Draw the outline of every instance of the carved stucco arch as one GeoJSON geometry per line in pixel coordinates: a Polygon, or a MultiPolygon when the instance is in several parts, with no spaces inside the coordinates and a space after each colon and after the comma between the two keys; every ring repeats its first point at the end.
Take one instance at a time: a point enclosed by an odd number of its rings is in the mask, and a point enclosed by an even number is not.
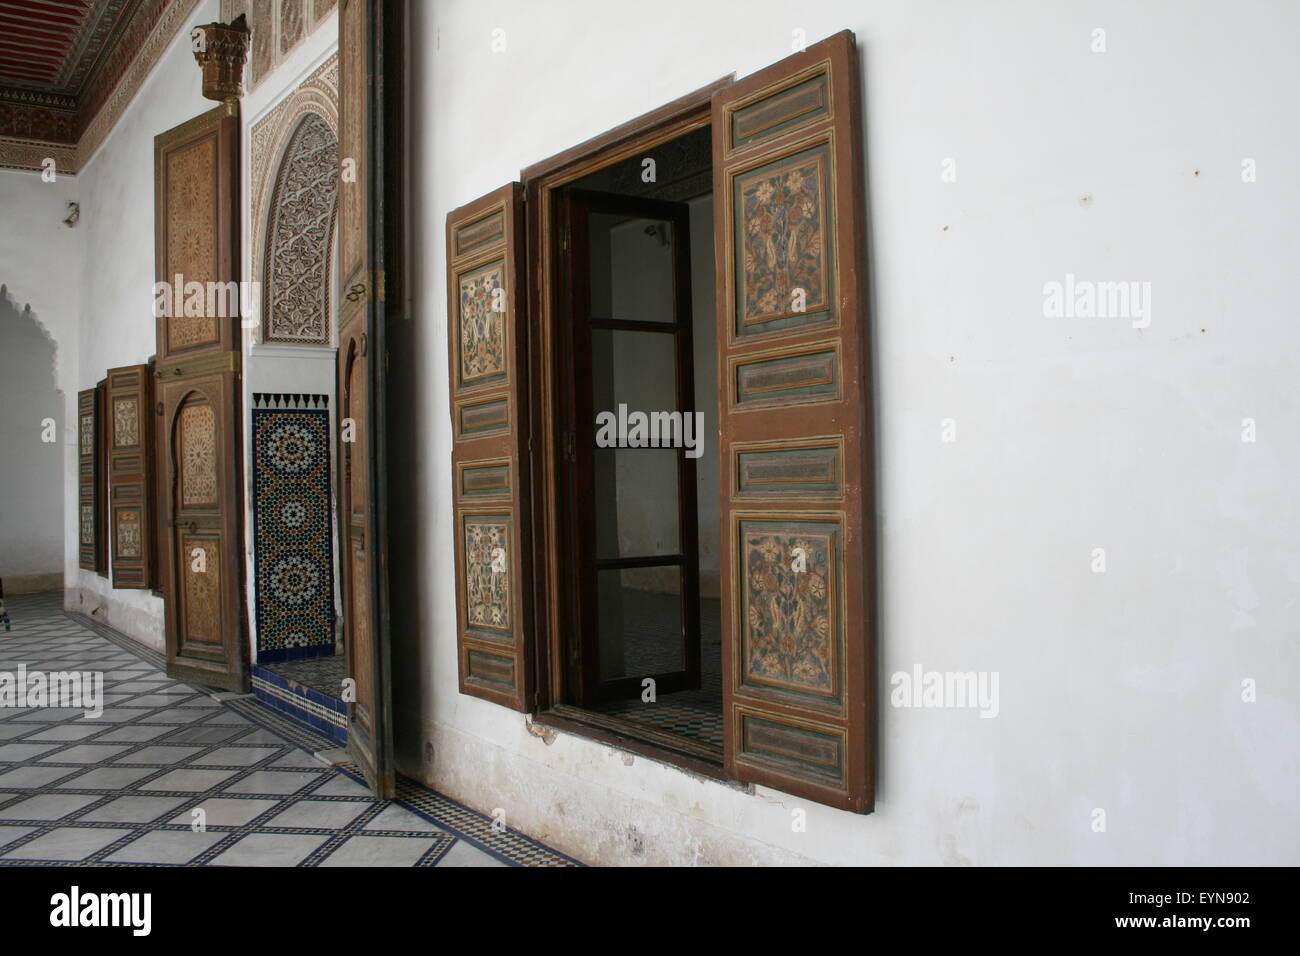
{"type": "MultiPolygon", "coordinates": [[[[279,204],[275,190],[294,145],[294,140],[305,120],[323,121],[338,143],[338,82],[337,54],[334,54],[252,127],[250,165],[252,227],[251,276],[263,284],[262,295],[257,305],[261,340],[266,342],[266,321],[271,293],[267,259],[272,230],[275,224],[272,214],[279,204]]],[[[325,274],[327,297],[332,291],[335,210],[331,211],[330,233],[326,244],[327,268],[325,274]]],[[[331,344],[333,333],[332,325],[327,321],[324,339],[315,344],[331,344]]]]}
{"type": "Polygon", "coordinates": [[[331,304],[332,269],[338,186],[338,138],[322,117],[309,111],[301,117],[288,141],[275,180],[268,209],[264,257],[262,341],[288,344],[329,345],[332,337],[331,304]]]}

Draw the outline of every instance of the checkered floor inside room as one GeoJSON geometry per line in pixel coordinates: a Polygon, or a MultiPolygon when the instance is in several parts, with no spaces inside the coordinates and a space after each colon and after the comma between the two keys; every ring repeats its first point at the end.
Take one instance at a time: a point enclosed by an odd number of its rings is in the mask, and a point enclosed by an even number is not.
{"type": "MultiPolygon", "coordinates": [[[[643,701],[640,696],[597,704],[593,710],[681,736],[721,751],[723,744],[723,724],[721,658],[721,613],[719,599],[703,598],[700,602],[701,683],[699,688],[659,694],[653,702],[643,701]]],[[[677,628],[676,595],[643,594],[624,602],[624,646],[626,671],[633,676],[676,670],[681,667],[680,652],[673,642],[664,642],[664,621],[677,628]]]]}
{"type": "Polygon", "coordinates": [[[576,862],[516,832],[493,830],[492,819],[401,777],[396,800],[373,800],[351,765],[329,766],[313,755],[336,745],[293,725],[253,700],[218,701],[205,690],[166,677],[159,655],[97,625],[64,615],[60,593],[9,597],[12,631],[0,633],[0,672],[98,671],[104,674],[103,714],[89,719],[81,708],[0,707],[0,866],[229,865],[250,866],[572,866],[576,862]]]}

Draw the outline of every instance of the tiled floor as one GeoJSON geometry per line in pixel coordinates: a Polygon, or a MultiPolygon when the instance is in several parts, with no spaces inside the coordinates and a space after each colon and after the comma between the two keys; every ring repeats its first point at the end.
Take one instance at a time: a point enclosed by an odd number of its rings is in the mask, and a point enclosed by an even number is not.
{"type": "Polygon", "coordinates": [[[157,655],[103,629],[63,615],[60,594],[9,597],[12,632],[0,632],[0,672],[103,671],[104,711],[91,720],[79,708],[0,708],[0,865],[481,866],[523,865],[566,866],[574,861],[514,832],[493,830],[491,819],[402,778],[396,801],[376,802],[348,767],[328,767],[312,755],[333,745],[247,699],[221,704],[202,690],[167,678],[157,655]]]}
{"type": "MultiPolygon", "coordinates": [[[[671,732],[717,749],[720,755],[723,744],[720,611],[720,600],[704,598],[700,602],[701,654],[701,685],[698,689],[659,694],[654,702],[644,702],[638,694],[626,700],[610,701],[596,705],[592,709],[671,732]]],[[[680,650],[663,637],[665,630],[677,634],[680,624],[678,597],[644,592],[627,592],[623,604],[625,631],[624,643],[626,674],[636,676],[675,670],[682,666],[680,650]]]]}

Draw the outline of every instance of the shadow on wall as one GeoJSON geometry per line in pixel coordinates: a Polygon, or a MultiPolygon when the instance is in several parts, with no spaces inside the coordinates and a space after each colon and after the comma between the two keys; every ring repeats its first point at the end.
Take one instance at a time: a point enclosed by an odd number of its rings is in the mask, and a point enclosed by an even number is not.
{"type": "Polygon", "coordinates": [[[56,388],[55,365],[57,348],[29,305],[20,308],[5,286],[0,285],[0,573],[7,594],[61,588],[64,546],[63,509],[63,448],[73,437],[63,434],[65,396],[56,388]]]}

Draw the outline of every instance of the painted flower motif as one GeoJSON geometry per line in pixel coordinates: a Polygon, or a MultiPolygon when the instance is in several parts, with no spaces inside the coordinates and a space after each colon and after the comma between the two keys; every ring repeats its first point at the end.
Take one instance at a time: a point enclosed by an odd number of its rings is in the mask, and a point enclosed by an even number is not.
{"type": "Polygon", "coordinates": [[[465,532],[466,605],[470,625],[506,629],[510,627],[510,593],[509,574],[492,571],[494,552],[506,550],[507,544],[507,528],[504,524],[481,521],[466,522],[465,532]]]}
{"type": "Polygon", "coordinates": [[[756,532],[746,534],[744,552],[748,583],[743,595],[745,620],[744,653],[748,672],[765,680],[818,691],[828,691],[832,685],[834,623],[828,585],[828,539],[756,532]],[[794,559],[796,549],[802,549],[803,562],[794,559]]]}
{"type": "Polygon", "coordinates": [[[805,308],[821,305],[826,297],[826,275],[822,236],[824,228],[820,157],[803,158],[796,167],[754,172],[742,182],[740,212],[743,224],[740,256],[743,267],[741,282],[744,321],[764,321],[793,314],[790,291],[798,287],[805,292],[805,308]]]}
{"type": "Polygon", "coordinates": [[[460,342],[462,378],[467,382],[497,374],[505,371],[504,313],[493,310],[497,291],[502,288],[499,266],[461,279],[460,288],[460,342]]]}

